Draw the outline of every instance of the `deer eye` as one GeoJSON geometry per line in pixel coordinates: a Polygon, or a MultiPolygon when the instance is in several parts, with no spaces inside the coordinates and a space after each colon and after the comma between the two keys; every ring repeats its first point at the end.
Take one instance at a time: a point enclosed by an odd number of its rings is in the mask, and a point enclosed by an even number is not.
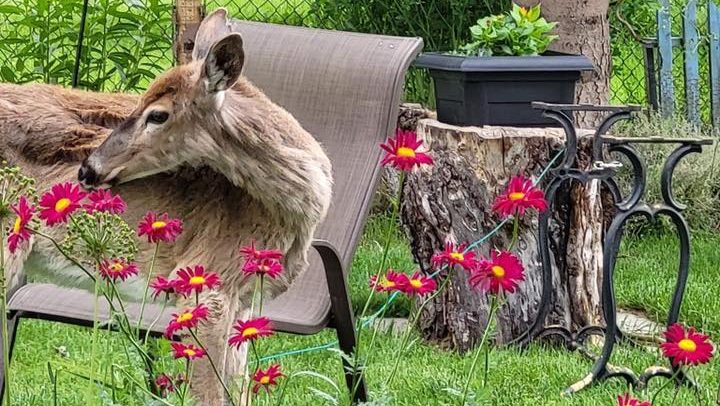
{"type": "Polygon", "coordinates": [[[151,111],[147,117],[146,123],[155,124],[161,124],[165,122],[166,122],[169,117],[169,113],[163,111],[159,111],[155,110],[156,111],[151,111]]]}

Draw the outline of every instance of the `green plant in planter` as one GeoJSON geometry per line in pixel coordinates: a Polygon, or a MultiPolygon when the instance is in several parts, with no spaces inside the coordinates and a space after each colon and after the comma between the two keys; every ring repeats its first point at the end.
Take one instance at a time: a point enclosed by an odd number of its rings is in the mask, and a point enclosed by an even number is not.
{"type": "Polygon", "coordinates": [[[509,13],[480,18],[470,29],[473,41],[460,48],[460,52],[470,56],[483,56],[506,55],[514,56],[531,55],[539,55],[546,51],[548,46],[557,36],[549,34],[556,24],[555,22],[548,22],[540,16],[540,4],[528,9],[514,4],[509,13]]]}

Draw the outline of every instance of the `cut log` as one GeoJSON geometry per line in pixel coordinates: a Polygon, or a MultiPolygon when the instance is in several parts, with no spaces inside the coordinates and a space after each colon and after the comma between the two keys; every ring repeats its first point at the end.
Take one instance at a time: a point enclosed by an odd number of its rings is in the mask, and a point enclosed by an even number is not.
{"type": "MultiPolygon", "coordinates": [[[[433,253],[442,249],[446,240],[457,242],[474,242],[487,234],[502,220],[490,210],[495,197],[502,192],[513,175],[537,176],[564,145],[564,135],[560,129],[493,127],[454,127],[426,118],[418,123],[418,135],[428,147],[435,162],[433,166],[423,167],[409,174],[403,189],[402,220],[410,240],[413,255],[424,272],[432,273],[430,260],[433,253]]],[[[579,185],[562,189],[556,198],[550,238],[554,266],[552,307],[547,323],[575,327],[599,323],[602,319],[600,303],[602,208],[597,185],[579,185]]],[[[485,295],[472,289],[467,282],[467,272],[452,271],[452,280],[447,290],[426,307],[420,320],[420,329],[424,338],[443,347],[464,352],[470,350],[478,340],[487,321],[488,305],[485,295]]],[[[518,244],[514,250],[525,266],[526,279],[515,294],[510,295],[499,312],[496,339],[498,343],[507,343],[524,333],[532,324],[538,309],[542,288],[542,271],[538,253],[537,214],[533,213],[522,219],[518,244]]],[[[480,255],[488,257],[491,249],[509,247],[513,226],[509,225],[476,249],[480,255]]],[[[579,131],[579,135],[587,136],[590,132],[579,131]]]]}

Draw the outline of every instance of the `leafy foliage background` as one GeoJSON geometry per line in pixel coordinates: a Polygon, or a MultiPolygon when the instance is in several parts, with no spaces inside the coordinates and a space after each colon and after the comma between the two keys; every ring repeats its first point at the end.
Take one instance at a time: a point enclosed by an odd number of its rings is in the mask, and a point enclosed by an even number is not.
{"type": "MultiPolygon", "coordinates": [[[[419,36],[425,40],[425,51],[441,51],[457,49],[470,40],[470,28],[479,18],[508,11],[510,0],[207,0],[204,4],[206,11],[225,6],[235,18],[267,22],[392,35],[419,36]]],[[[172,42],[174,33],[172,0],[90,0],[80,75],[80,86],[91,90],[110,91],[139,91],[145,88],[150,80],[173,64],[172,42]]],[[[70,85],[83,1],[33,0],[0,0],[0,80],[8,82],[40,82],[70,85]]],[[[612,0],[610,10],[612,63],[611,96],[614,103],[647,104],[642,40],[654,37],[656,30],[655,16],[659,6],[658,0],[612,0]]],[[[432,84],[425,72],[411,70],[406,85],[406,99],[432,105],[432,84]]],[[[672,0],[673,34],[681,35],[682,16],[687,0],[672,0]]],[[[674,73],[677,96],[683,94],[683,53],[677,48],[674,73]]],[[[699,27],[702,38],[707,39],[707,0],[700,0],[699,27]]],[[[705,80],[701,89],[704,119],[709,120],[710,108],[708,84],[705,80]]],[[[707,42],[703,41],[699,50],[701,61],[707,60],[707,42]]],[[[708,63],[702,63],[700,75],[707,75],[708,63]]],[[[679,111],[684,107],[682,97],[678,97],[679,111]]]]}

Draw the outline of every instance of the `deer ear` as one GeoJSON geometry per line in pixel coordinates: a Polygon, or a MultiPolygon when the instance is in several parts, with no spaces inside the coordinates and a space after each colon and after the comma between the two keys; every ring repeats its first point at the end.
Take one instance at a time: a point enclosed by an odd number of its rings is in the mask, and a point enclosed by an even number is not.
{"type": "Polygon", "coordinates": [[[243,42],[240,34],[233,33],[218,41],[210,50],[204,62],[201,79],[205,84],[206,91],[210,93],[225,90],[233,86],[238,79],[241,73],[244,61],[243,42]]]}
{"type": "Polygon", "coordinates": [[[231,33],[231,29],[228,22],[226,9],[221,8],[216,10],[203,19],[196,34],[192,55],[192,59],[197,61],[206,58],[212,46],[220,39],[231,33]]]}

